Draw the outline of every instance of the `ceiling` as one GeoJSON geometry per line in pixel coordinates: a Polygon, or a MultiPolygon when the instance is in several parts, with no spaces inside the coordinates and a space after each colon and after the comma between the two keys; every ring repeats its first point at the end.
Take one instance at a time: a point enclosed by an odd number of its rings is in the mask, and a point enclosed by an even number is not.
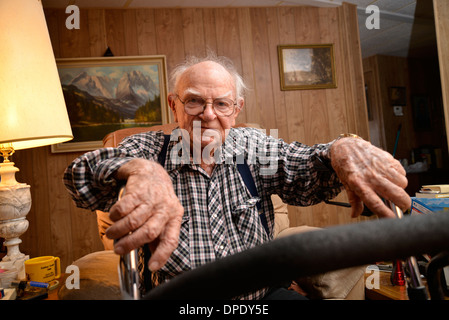
{"type": "Polygon", "coordinates": [[[59,8],[64,8],[73,3],[81,8],[129,8],[150,7],[154,8],[171,7],[181,8],[186,7],[263,7],[308,5],[324,7],[341,5],[342,2],[348,2],[357,5],[359,21],[359,31],[361,40],[362,56],[367,57],[378,54],[406,57],[433,57],[437,55],[432,0],[288,0],[284,1],[278,0],[42,0],[44,7],[59,8]],[[369,29],[365,26],[365,22],[372,13],[365,10],[368,5],[376,5],[380,11],[380,24],[379,29],[369,29]]]}

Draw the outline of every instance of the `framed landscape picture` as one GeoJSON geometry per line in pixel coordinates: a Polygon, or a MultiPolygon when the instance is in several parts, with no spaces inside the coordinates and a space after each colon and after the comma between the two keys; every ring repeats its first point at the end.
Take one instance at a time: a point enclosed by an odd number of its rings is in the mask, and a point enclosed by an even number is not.
{"type": "Polygon", "coordinates": [[[105,135],[118,129],[142,126],[151,126],[168,123],[169,115],[167,100],[167,77],[165,56],[135,56],[131,57],[77,58],[56,60],[74,139],[68,142],[52,145],[52,152],[69,152],[94,150],[102,147],[102,140],[105,135]]]}
{"type": "Polygon", "coordinates": [[[337,88],[335,70],[334,53],[332,44],[320,44],[318,45],[284,45],[278,46],[278,52],[281,86],[281,90],[319,89],[328,88],[337,88]]]}

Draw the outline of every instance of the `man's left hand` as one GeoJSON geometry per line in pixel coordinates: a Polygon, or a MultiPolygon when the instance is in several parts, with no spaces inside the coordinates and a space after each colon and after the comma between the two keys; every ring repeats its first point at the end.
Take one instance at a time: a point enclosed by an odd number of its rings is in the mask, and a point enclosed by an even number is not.
{"type": "Polygon", "coordinates": [[[336,140],[331,147],[331,164],[346,189],[352,210],[352,216],[356,217],[362,213],[364,204],[373,212],[380,217],[396,217],[392,210],[386,206],[382,198],[390,201],[403,210],[410,208],[411,202],[410,196],[406,193],[404,189],[407,185],[406,172],[398,160],[394,159],[392,155],[374,146],[370,143],[362,139],[348,137],[336,140]]]}

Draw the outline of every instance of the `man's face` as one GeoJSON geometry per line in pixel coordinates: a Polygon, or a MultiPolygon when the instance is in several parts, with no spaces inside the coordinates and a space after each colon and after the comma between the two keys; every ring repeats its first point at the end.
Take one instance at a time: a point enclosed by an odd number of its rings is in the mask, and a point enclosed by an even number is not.
{"type": "Polygon", "coordinates": [[[207,61],[200,63],[189,68],[181,75],[177,85],[176,92],[169,95],[169,104],[172,110],[180,128],[185,130],[189,133],[191,146],[195,140],[201,143],[201,150],[210,143],[215,141],[216,137],[221,137],[221,143],[225,141],[227,130],[233,126],[243,104],[243,99],[236,100],[236,92],[233,80],[228,71],[216,63],[207,61]],[[227,98],[237,103],[234,114],[228,116],[218,116],[214,111],[212,105],[212,101],[218,98],[227,98]],[[180,100],[184,102],[192,98],[201,98],[205,100],[207,104],[203,112],[197,115],[190,115],[185,112],[184,105],[180,100]],[[201,127],[193,131],[195,121],[195,128],[201,127]],[[199,131],[201,134],[198,138],[199,131]],[[179,95],[179,99],[175,96],[179,95]]]}

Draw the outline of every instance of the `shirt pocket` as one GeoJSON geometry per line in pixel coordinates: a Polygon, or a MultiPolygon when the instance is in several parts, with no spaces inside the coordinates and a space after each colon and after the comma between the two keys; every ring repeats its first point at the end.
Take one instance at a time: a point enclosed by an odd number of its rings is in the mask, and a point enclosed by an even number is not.
{"type": "Polygon", "coordinates": [[[255,209],[257,213],[257,204],[260,200],[261,199],[257,197],[253,197],[247,199],[241,203],[234,207],[233,212],[233,216],[242,214],[243,213],[249,211],[247,210],[251,210],[255,209]]]}
{"type": "Polygon", "coordinates": [[[248,198],[248,199],[234,207],[232,214],[233,223],[238,233],[240,239],[245,249],[249,248],[262,243],[266,240],[265,235],[266,233],[260,218],[258,209],[257,204],[261,199],[257,197],[248,198]]]}

